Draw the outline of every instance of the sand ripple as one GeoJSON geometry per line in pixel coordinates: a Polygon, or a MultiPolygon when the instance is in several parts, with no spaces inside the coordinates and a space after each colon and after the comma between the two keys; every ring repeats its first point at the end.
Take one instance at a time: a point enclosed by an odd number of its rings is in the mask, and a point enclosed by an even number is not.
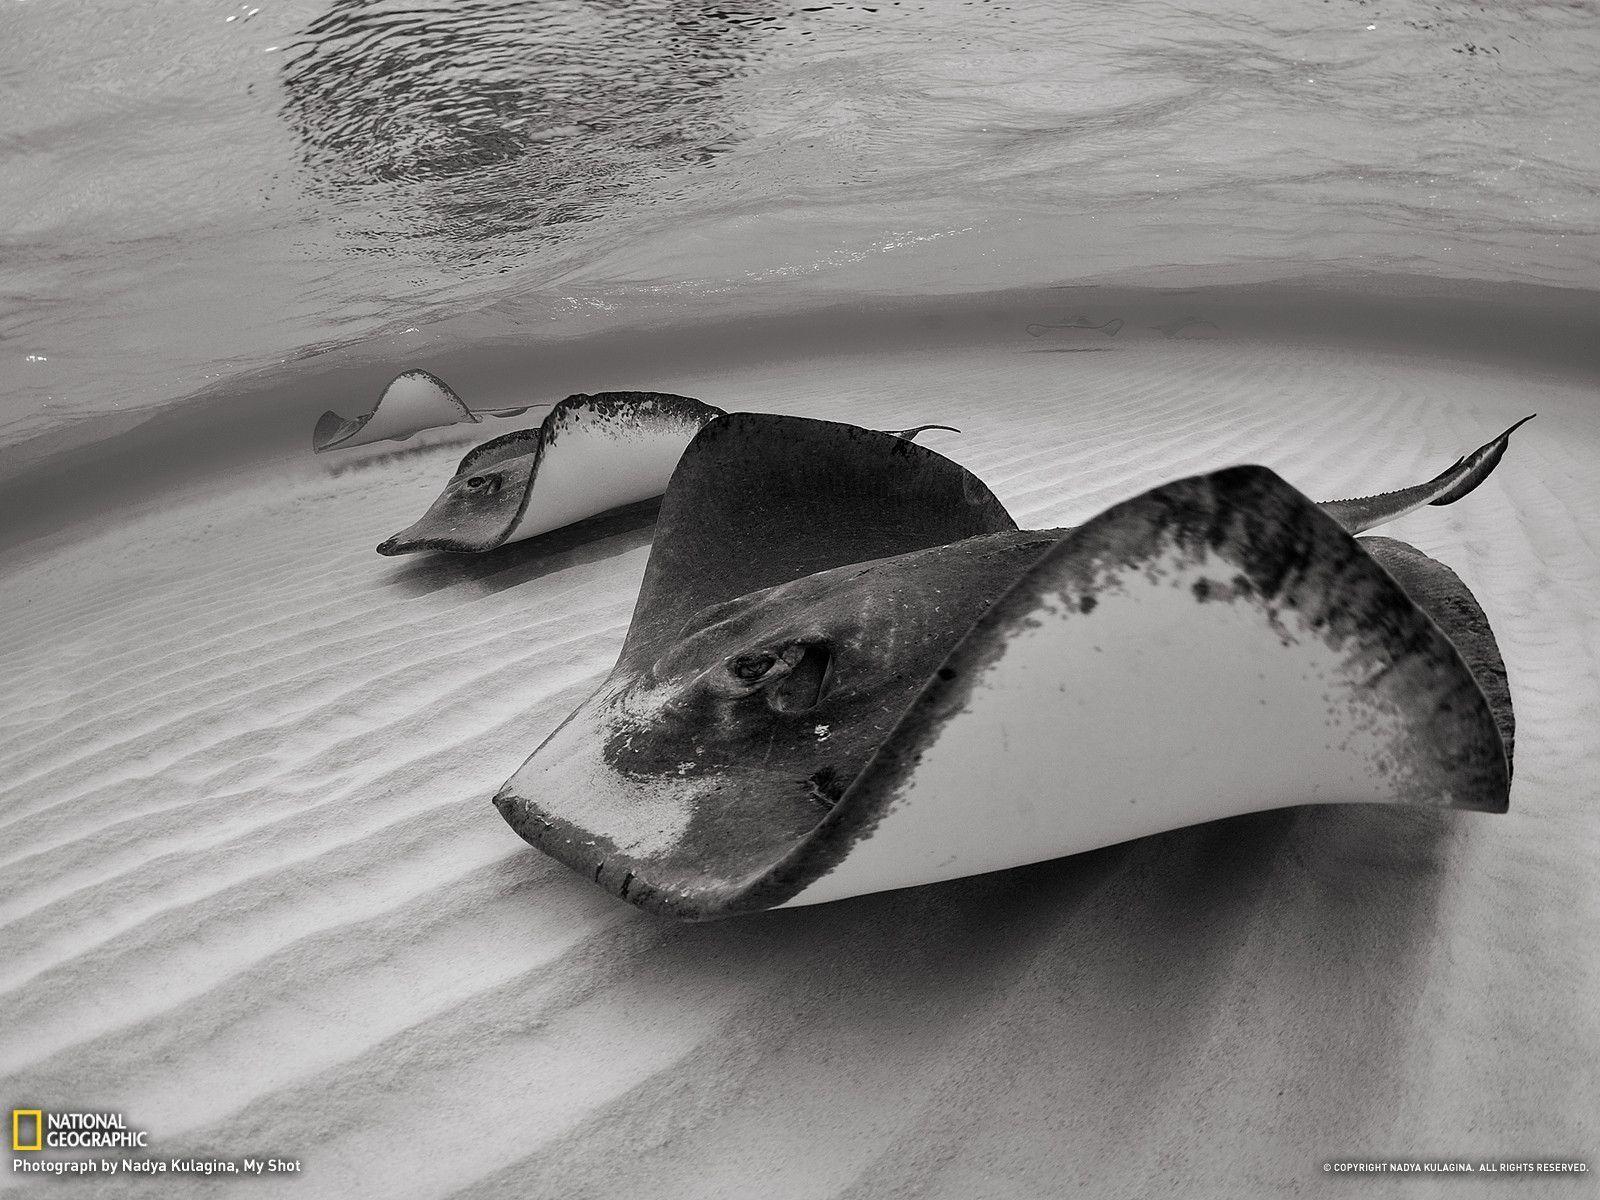
{"type": "MultiPolygon", "coordinates": [[[[306,1175],[251,1185],[251,1196],[934,1197],[1277,1193],[1318,1189],[1325,1157],[1594,1155],[1599,1113],[1594,788],[1600,777],[1600,440],[1592,389],[1564,379],[1342,351],[1177,341],[1088,355],[1003,352],[843,361],[724,380],[672,381],[679,391],[885,426],[945,420],[966,432],[927,439],[982,474],[1025,526],[1070,523],[1158,481],[1230,463],[1264,462],[1319,499],[1414,483],[1530,410],[1541,412],[1476,496],[1389,527],[1459,569],[1499,631],[1519,710],[1517,779],[1508,816],[1304,809],[1242,818],[980,879],[698,927],[671,926],[612,899],[516,840],[487,798],[611,665],[645,561],[648,513],[477,559],[384,560],[371,548],[430,499],[452,455],[412,455],[332,478],[295,474],[117,521],[0,575],[0,872],[0,1091],[12,1104],[122,1110],[160,1154],[301,1157],[306,1175]]],[[[75,1193],[125,1195],[120,1179],[61,1184],[75,1193]]],[[[235,1194],[215,1179],[183,1190],[235,1194]]]]}

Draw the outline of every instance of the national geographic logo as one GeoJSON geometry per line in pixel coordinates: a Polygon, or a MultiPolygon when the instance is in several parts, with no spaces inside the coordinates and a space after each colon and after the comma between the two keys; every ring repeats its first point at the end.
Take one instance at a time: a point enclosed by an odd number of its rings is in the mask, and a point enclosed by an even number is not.
{"type": "Polygon", "coordinates": [[[41,1110],[14,1109],[12,1113],[12,1151],[38,1151],[42,1149],[43,1129],[43,1114],[41,1110]],[[31,1133],[23,1132],[31,1128],[31,1133]]]}
{"type": "Polygon", "coordinates": [[[70,1156],[52,1155],[11,1159],[12,1174],[69,1176],[138,1175],[243,1176],[301,1172],[301,1160],[271,1156],[254,1156],[235,1159],[190,1155],[159,1158],[146,1155],[86,1155],[81,1152],[96,1149],[148,1149],[150,1135],[144,1130],[130,1129],[121,1113],[80,1111],[62,1112],[20,1108],[12,1110],[11,1144],[13,1152],[68,1151],[70,1156]]]}
{"type": "Polygon", "coordinates": [[[64,1149],[144,1148],[148,1146],[148,1132],[141,1130],[130,1130],[121,1114],[105,1112],[48,1112],[38,1109],[13,1109],[12,1114],[12,1149],[17,1152],[64,1149]]]}

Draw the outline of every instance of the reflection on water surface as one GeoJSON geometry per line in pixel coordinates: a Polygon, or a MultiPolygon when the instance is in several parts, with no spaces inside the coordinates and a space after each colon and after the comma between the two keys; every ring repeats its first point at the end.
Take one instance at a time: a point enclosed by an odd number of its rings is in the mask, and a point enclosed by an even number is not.
{"type": "Polygon", "coordinates": [[[710,3],[691,0],[637,0],[608,4],[563,0],[536,4],[499,0],[421,5],[373,0],[337,0],[286,50],[283,115],[301,141],[308,188],[341,205],[367,238],[425,240],[469,261],[497,250],[496,238],[586,219],[611,197],[661,183],[672,170],[704,163],[737,134],[718,91],[739,68],[748,50],[748,29],[710,3]]]}
{"type": "Polygon", "coordinates": [[[1148,0],[927,0],[911,3],[722,6],[710,0],[286,0],[264,7],[152,1],[136,6],[6,5],[0,51],[0,379],[0,474],[9,446],[82,420],[145,411],[324,350],[353,346],[385,366],[506,337],[529,343],[677,318],[1089,281],[1173,285],[1310,275],[1400,274],[1585,288],[1600,286],[1599,11],[1593,2],[1489,6],[1433,0],[1252,0],[1192,7],[1148,0]]]}

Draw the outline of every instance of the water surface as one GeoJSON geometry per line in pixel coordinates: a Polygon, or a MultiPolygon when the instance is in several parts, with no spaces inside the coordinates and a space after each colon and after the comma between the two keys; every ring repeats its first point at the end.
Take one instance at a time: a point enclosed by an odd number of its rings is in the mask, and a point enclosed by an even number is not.
{"type": "Polygon", "coordinates": [[[226,404],[232,381],[341,346],[399,370],[409,357],[503,339],[545,343],[648,323],[1090,281],[1172,286],[1300,276],[1386,274],[1591,289],[1599,286],[1600,6],[1582,1],[1497,7],[1415,0],[1303,0],[1192,6],[1146,0],[1073,4],[939,0],[796,6],[695,0],[262,1],[261,5],[10,0],[0,8],[0,255],[0,448],[56,433],[107,428],[200,391],[226,404]]]}

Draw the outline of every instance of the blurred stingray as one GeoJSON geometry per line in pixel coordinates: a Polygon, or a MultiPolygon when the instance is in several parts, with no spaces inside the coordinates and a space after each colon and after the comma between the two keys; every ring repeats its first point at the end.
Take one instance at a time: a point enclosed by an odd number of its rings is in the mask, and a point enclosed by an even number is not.
{"type": "Polygon", "coordinates": [[[327,410],[318,421],[313,432],[313,451],[317,453],[366,445],[385,440],[404,441],[424,430],[480,421],[484,417],[515,417],[548,405],[534,405],[512,408],[470,410],[446,383],[426,370],[414,369],[401,373],[387,386],[370,412],[351,420],[327,410]]]}
{"type": "Polygon", "coordinates": [[[1153,325],[1148,328],[1161,332],[1167,340],[1198,340],[1215,338],[1221,334],[1220,327],[1210,320],[1191,315],[1171,320],[1163,324],[1153,325]]]}
{"type": "Polygon", "coordinates": [[[1087,331],[1097,330],[1113,338],[1125,324],[1122,318],[1113,318],[1102,323],[1095,323],[1086,315],[1080,314],[1065,322],[1052,324],[1038,323],[1026,325],[1026,331],[1030,336],[1039,337],[1050,331],[1082,330],[1087,331]]]}
{"type": "MultiPolygon", "coordinates": [[[[569,397],[554,406],[538,428],[515,431],[477,446],[464,457],[441,494],[419,520],[377,546],[378,554],[395,555],[425,550],[481,552],[538,535],[612,509],[661,495],[684,449],[706,423],[725,415],[723,410],[688,397],[652,392],[610,392],[569,397]]],[[[889,433],[907,440],[931,428],[959,432],[944,425],[922,425],[889,433]]]]}
{"type": "Polygon", "coordinates": [[[1503,812],[1508,802],[1514,720],[1504,666],[1483,610],[1452,570],[1400,541],[1352,535],[1424,503],[1451,504],[1480,484],[1502,457],[1510,429],[1418,488],[1318,506],[1264,467],[1244,466],[1171,482],[1112,507],[1078,528],[1022,532],[981,480],[929,449],[855,426],[743,412],[707,424],[684,453],[663,501],[654,544],[621,658],[601,688],[548,737],[494,798],[503,816],[523,838],[634,904],[690,920],[817,902],[1007,868],[1234,815],[1306,803],[1380,803],[1503,812]]]}

